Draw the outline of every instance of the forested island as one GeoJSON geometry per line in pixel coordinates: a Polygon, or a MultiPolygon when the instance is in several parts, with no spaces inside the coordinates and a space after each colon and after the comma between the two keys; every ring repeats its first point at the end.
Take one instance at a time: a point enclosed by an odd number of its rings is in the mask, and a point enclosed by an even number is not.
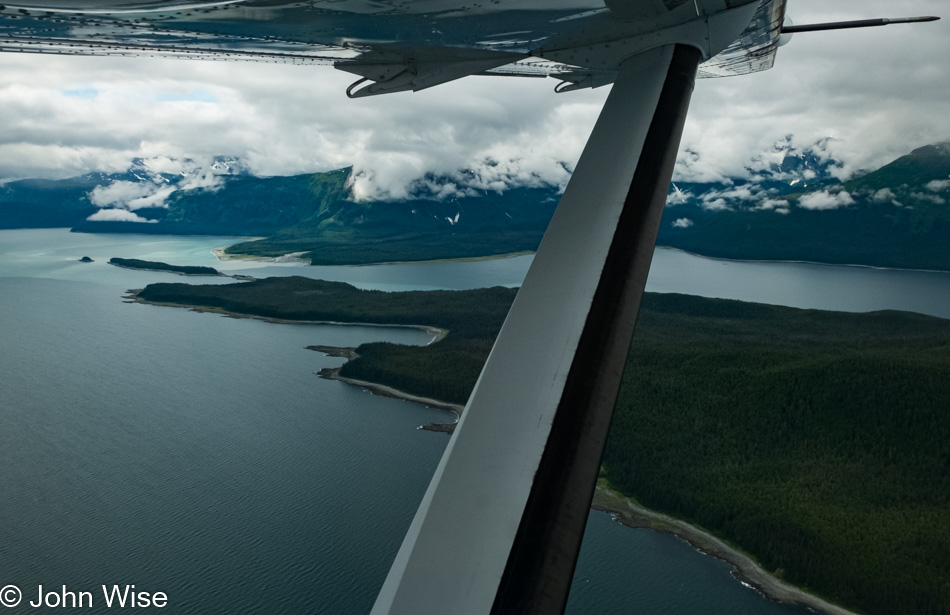
{"type": "MultiPolygon", "coordinates": [[[[601,470],[609,485],[651,508],[691,522],[749,552],[774,575],[834,602],[867,613],[950,613],[950,391],[950,320],[890,311],[859,314],[807,310],[670,294],[646,294],[601,470]]],[[[399,292],[361,291],[347,284],[297,278],[274,278],[236,285],[153,284],[138,293],[138,300],[282,319],[436,326],[450,331],[443,341],[422,348],[383,343],[363,344],[340,371],[347,377],[381,383],[418,395],[464,404],[514,296],[515,289],[399,292]]]]}
{"type": "Polygon", "coordinates": [[[172,272],[184,275],[202,275],[219,276],[223,275],[217,270],[211,267],[201,266],[187,266],[173,265],[162,262],[133,259],[117,258],[115,257],[110,259],[109,264],[126,268],[172,272]]]}

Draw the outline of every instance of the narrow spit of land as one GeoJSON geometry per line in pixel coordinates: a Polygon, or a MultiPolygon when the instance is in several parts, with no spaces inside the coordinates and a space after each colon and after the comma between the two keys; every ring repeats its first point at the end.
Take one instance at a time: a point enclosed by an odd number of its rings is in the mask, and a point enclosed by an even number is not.
{"type": "MultiPolygon", "coordinates": [[[[730,546],[715,553],[733,563],[740,577],[777,600],[798,602],[831,613],[835,603],[870,614],[950,611],[950,417],[950,321],[907,313],[846,314],[685,296],[648,294],[645,298],[603,461],[603,475],[610,485],[650,509],[690,522],[688,526],[663,521],[658,528],[686,537],[704,535],[730,546]],[[740,553],[753,554],[759,569],[778,581],[767,583],[747,572],[740,553]],[[805,591],[788,594],[784,581],[805,591]]],[[[362,345],[340,370],[342,377],[461,405],[468,396],[515,293],[512,289],[386,293],[302,278],[278,278],[237,285],[154,284],[137,293],[140,300],[289,320],[315,320],[437,326],[450,331],[443,341],[422,348],[380,343],[362,345]]],[[[623,521],[631,508],[624,503],[613,507],[623,521]]]]}
{"type": "Polygon", "coordinates": [[[200,276],[225,276],[220,272],[212,267],[200,266],[188,266],[174,265],[156,261],[149,261],[137,259],[130,259],[114,257],[109,260],[109,264],[124,268],[177,273],[181,275],[200,276]]]}

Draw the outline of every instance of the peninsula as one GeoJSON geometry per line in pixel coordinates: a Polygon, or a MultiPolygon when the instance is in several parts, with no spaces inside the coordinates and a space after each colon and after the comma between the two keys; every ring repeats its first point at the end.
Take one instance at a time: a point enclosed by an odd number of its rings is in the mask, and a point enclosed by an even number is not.
{"type": "MultiPolygon", "coordinates": [[[[819,601],[785,584],[757,582],[742,571],[741,576],[775,599],[797,602],[831,613],[829,602],[874,615],[898,612],[943,612],[950,609],[950,560],[950,459],[945,453],[950,434],[950,320],[889,311],[860,314],[807,310],[670,294],[646,294],[603,461],[604,488],[635,498],[646,508],[689,523],[691,531],[668,521],[650,525],[695,540],[705,532],[731,547],[715,554],[744,567],[732,551],[745,553],[773,577],[823,598],[819,601]]],[[[386,293],[304,278],[271,278],[243,284],[215,285],[153,284],[138,293],[138,300],[280,319],[437,326],[449,330],[443,341],[419,348],[385,343],[363,344],[340,370],[341,376],[459,405],[465,402],[514,296],[514,288],[386,293]]],[[[605,505],[601,506],[630,516],[627,504],[605,505]]]]}

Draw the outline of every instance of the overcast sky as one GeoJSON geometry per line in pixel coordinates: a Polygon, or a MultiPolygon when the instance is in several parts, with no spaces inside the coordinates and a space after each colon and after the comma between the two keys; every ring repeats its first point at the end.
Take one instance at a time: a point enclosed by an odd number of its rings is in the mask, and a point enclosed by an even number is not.
{"type": "MultiPolygon", "coordinates": [[[[325,67],[146,59],[59,57],[0,53],[0,180],[19,177],[68,177],[94,170],[123,171],[133,157],[191,158],[201,161],[217,155],[239,157],[258,175],[286,175],[354,165],[360,175],[360,196],[402,196],[407,185],[427,172],[452,173],[460,169],[475,169],[479,185],[490,186],[535,181],[563,185],[589,133],[609,88],[555,95],[556,80],[473,77],[420,92],[350,100],[343,95],[354,76],[325,67]]],[[[947,0],[907,0],[897,3],[880,0],[789,0],[789,13],[795,23],[929,14],[945,16],[941,22],[840,32],[800,34],[779,51],[775,69],[756,75],[698,82],[688,120],[677,177],[682,180],[741,175],[750,159],[790,133],[800,147],[831,136],[830,151],[846,163],[845,172],[878,166],[921,145],[950,139],[950,16],[947,0]]]]}

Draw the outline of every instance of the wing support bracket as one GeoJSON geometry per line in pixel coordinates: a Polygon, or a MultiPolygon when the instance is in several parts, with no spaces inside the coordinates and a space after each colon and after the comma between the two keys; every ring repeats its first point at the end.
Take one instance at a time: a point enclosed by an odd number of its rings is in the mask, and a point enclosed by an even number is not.
{"type": "Polygon", "coordinates": [[[524,56],[495,52],[478,52],[469,50],[464,53],[457,52],[458,57],[448,60],[428,57],[416,58],[393,55],[366,54],[355,59],[337,62],[336,68],[362,77],[347,88],[346,95],[350,98],[356,98],[407,91],[418,91],[467,76],[494,69],[522,58],[524,56]]]}

